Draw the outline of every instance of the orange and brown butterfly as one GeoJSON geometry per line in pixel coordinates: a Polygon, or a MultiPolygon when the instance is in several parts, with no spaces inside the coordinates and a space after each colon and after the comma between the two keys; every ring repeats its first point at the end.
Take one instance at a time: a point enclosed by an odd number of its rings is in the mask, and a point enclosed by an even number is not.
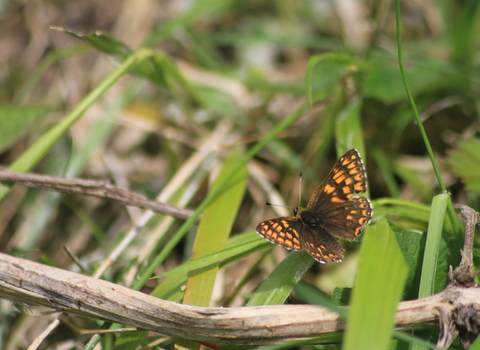
{"type": "Polygon", "coordinates": [[[306,208],[299,207],[295,208],[293,217],[281,217],[264,221],[256,227],[256,232],[271,242],[293,250],[305,250],[319,262],[324,264],[326,258],[335,262],[342,262],[344,250],[334,237],[335,236],[343,239],[352,240],[362,233],[363,227],[369,223],[373,211],[370,201],[364,197],[354,195],[366,192],[367,187],[366,172],[359,152],[355,149],[351,149],[341,157],[310,199],[306,208]]]}

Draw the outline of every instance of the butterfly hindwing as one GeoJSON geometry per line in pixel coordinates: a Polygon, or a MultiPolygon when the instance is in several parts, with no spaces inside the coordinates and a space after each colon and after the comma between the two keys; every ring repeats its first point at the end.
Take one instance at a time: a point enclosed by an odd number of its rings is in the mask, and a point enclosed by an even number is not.
{"type": "Polygon", "coordinates": [[[325,230],[321,228],[314,230],[305,225],[301,237],[302,249],[304,249],[320,263],[325,263],[326,258],[335,262],[341,262],[343,259],[344,248],[336,241],[334,237],[325,230]]]}
{"type": "Polygon", "coordinates": [[[342,260],[344,250],[338,242],[327,232],[321,229],[316,232],[304,224],[296,217],[281,217],[261,222],[257,227],[256,231],[265,238],[271,242],[282,246],[288,249],[295,250],[305,249],[311,255],[320,263],[325,263],[326,258],[337,262],[342,260]]]}
{"type": "Polygon", "coordinates": [[[288,249],[297,250],[301,250],[300,236],[302,225],[296,217],[280,217],[274,219],[263,221],[257,226],[256,231],[266,239],[275,244],[281,245],[288,249]]]}

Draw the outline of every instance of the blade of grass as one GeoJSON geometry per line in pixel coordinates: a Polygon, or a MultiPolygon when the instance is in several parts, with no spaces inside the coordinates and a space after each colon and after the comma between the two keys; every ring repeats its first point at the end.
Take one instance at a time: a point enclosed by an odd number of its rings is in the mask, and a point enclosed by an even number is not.
{"type": "MultiPolygon", "coordinates": [[[[135,291],[141,289],[145,283],[155,270],[163,261],[188,231],[203,211],[224,189],[235,175],[246,165],[249,160],[271,140],[290,125],[302,115],[303,107],[287,118],[269,133],[265,139],[257,143],[231,170],[217,185],[202,202],[190,219],[187,220],[181,227],[151,264],[142,273],[140,277],[132,287],[135,291]]],[[[181,274],[177,276],[171,276],[171,278],[183,278],[181,274]]]]}
{"type": "MultiPolygon", "coordinates": [[[[396,27],[398,51],[398,61],[401,74],[405,87],[407,95],[409,100],[423,140],[432,164],[433,169],[440,187],[443,193],[447,193],[447,190],[442,178],[430,144],[427,135],[420,117],[406,77],[403,65],[403,58],[401,37],[400,14],[400,0],[396,0],[396,27]]],[[[453,229],[456,234],[460,234],[460,228],[453,205],[449,200],[447,206],[450,219],[453,229]]]]}
{"type": "Polygon", "coordinates": [[[284,303],[289,296],[294,286],[303,276],[306,271],[311,267],[314,262],[313,258],[309,254],[304,251],[294,251],[288,255],[288,257],[282,261],[268,277],[259,287],[247,304],[247,306],[280,305],[284,303]]]}
{"type": "Polygon", "coordinates": [[[259,237],[259,235],[255,232],[250,232],[241,235],[237,235],[228,241],[226,248],[186,262],[180,266],[153,277],[154,278],[165,277],[178,274],[184,274],[194,270],[206,267],[220,262],[229,259],[237,260],[236,257],[241,256],[245,253],[251,253],[255,251],[271,247],[271,244],[267,241],[259,237]]]}
{"type": "Polygon", "coordinates": [[[472,164],[480,164],[480,154],[478,151],[480,148],[480,138],[471,138],[469,139],[458,143],[456,147],[450,151],[447,158],[447,162],[451,168],[451,171],[458,176],[464,181],[466,186],[470,191],[480,194],[480,168],[472,166],[472,164]]]}
{"type": "Polygon", "coordinates": [[[326,307],[331,310],[336,312],[342,317],[346,317],[347,315],[346,309],[340,307],[333,302],[331,297],[322,292],[313,286],[302,280],[300,280],[294,287],[294,294],[298,297],[303,301],[309,304],[318,305],[326,307]]]}
{"type": "MultiPolygon", "coordinates": [[[[235,218],[245,191],[248,173],[245,165],[231,180],[227,189],[225,190],[206,208],[196,234],[192,258],[199,258],[222,249],[226,246],[235,218]]],[[[190,272],[188,279],[184,297],[183,304],[209,307],[219,265],[218,263],[190,272]]],[[[230,173],[242,156],[240,150],[234,150],[224,165],[212,189],[213,191],[230,173]]],[[[179,349],[183,348],[196,349],[200,347],[199,343],[185,339],[177,338],[176,343],[176,348],[179,349]]]]}
{"type": "Polygon", "coordinates": [[[410,217],[415,220],[418,220],[427,223],[429,218],[430,208],[426,205],[420,203],[416,203],[405,201],[399,199],[387,198],[383,198],[381,199],[373,200],[375,211],[374,213],[376,218],[388,215],[395,215],[399,216],[402,215],[410,217]]]}
{"type": "Polygon", "coordinates": [[[387,349],[392,335],[397,304],[400,300],[407,275],[407,267],[395,237],[386,220],[382,219],[376,225],[367,227],[362,244],[360,252],[359,268],[352,294],[351,306],[348,315],[344,344],[343,349],[348,350],[353,349],[357,350],[366,349],[387,349]]]}
{"type": "Polygon", "coordinates": [[[399,331],[394,331],[394,336],[395,338],[411,344],[416,345],[422,346],[427,349],[438,349],[435,345],[424,340],[407,333],[399,331]]]}
{"type": "Polygon", "coordinates": [[[432,203],[428,228],[424,255],[422,267],[422,271],[420,284],[418,298],[423,298],[432,295],[434,292],[434,284],[440,243],[443,227],[447,203],[449,199],[449,195],[445,194],[441,194],[434,197],[432,203]]]}
{"type": "MultiPolygon", "coordinates": [[[[432,203],[426,241],[419,287],[418,298],[422,298],[434,294],[434,287],[440,243],[447,204],[449,200],[449,195],[445,194],[434,196],[432,203]]],[[[414,334],[428,339],[430,332],[428,331],[421,331],[414,334]]],[[[426,349],[423,345],[414,344],[411,350],[417,350],[426,349]]]]}
{"type": "Polygon", "coordinates": [[[220,267],[221,268],[259,250],[272,247],[271,243],[260,238],[256,232],[248,232],[234,237],[229,240],[226,248],[221,251],[213,253],[197,259],[190,260],[178,267],[160,275],[152,278],[163,277],[168,277],[158,285],[152,293],[152,295],[161,298],[178,302],[183,296],[184,292],[180,289],[186,282],[188,272],[215,264],[221,262],[220,267]],[[249,238],[253,235],[253,239],[249,238]]]}

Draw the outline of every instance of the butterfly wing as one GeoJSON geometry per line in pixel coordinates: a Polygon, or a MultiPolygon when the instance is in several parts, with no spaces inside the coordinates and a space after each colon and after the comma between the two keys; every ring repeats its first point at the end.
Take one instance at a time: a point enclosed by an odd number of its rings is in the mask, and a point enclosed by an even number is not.
{"type": "Polygon", "coordinates": [[[300,236],[302,228],[302,223],[295,217],[280,217],[273,219],[264,221],[259,224],[256,229],[256,232],[266,239],[275,244],[280,245],[288,249],[297,250],[302,249],[300,236]]]}
{"type": "Polygon", "coordinates": [[[342,156],[336,163],[328,175],[314,193],[307,206],[307,210],[314,213],[318,218],[318,225],[331,234],[345,239],[352,240],[362,232],[363,226],[367,224],[370,220],[372,215],[372,207],[370,202],[367,198],[355,196],[356,193],[363,193],[367,190],[366,172],[360,155],[357,150],[351,149],[342,156]]]}
{"type": "Polygon", "coordinates": [[[320,263],[325,263],[325,259],[327,258],[335,262],[342,262],[344,249],[341,246],[330,234],[321,228],[315,231],[304,224],[297,217],[282,217],[264,221],[259,224],[256,229],[257,233],[271,242],[282,246],[288,249],[297,250],[304,249],[320,263]]]}
{"type": "Polygon", "coordinates": [[[337,240],[324,229],[320,227],[314,230],[305,225],[303,227],[301,243],[302,249],[304,249],[320,263],[325,263],[326,258],[334,262],[342,262],[344,249],[337,241],[337,240]]]}

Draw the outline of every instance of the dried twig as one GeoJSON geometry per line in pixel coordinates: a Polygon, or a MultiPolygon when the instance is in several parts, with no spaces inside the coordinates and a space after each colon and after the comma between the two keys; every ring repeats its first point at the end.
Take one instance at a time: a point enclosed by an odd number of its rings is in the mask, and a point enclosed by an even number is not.
{"type": "MultiPolygon", "coordinates": [[[[441,330],[439,339],[437,343],[437,347],[447,349],[459,334],[461,344],[466,348],[468,348],[480,332],[480,310],[472,304],[468,303],[461,303],[455,300],[453,308],[439,308],[440,318],[440,326],[441,330]]],[[[460,287],[465,289],[479,291],[480,289],[475,284],[475,277],[479,275],[479,271],[473,271],[473,247],[475,228],[480,222],[480,215],[472,209],[464,205],[457,205],[456,208],[460,209],[461,215],[465,223],[465,230],[464,247],[461,252],[462,258],[460,264],[454,269],[450,266],[449,276],[450,284],[447,289],[454,287],[460,287]]]]}
{"type": "Polygon", "coordinates": [[[182,219],[187,219],[194,213],[190,210],[186,209],[180,209],[167,204],[149,200],[139,194],[116,186],[111,184],[107,181],[82,179],[69,179],[29,173],[28,174],[11,172],[0,170],[0,182],[4,181],[35,188],[47,189],[70,194],[77,194],[90,195],[117,201],[125,205],[134,206],[151,210],[155,212],[170,215],[182,219]]]}
{"type": "MultiPolygon", "coordinates": [[[[259,307],[211,308],[195,307],[162,300],[112,283],[3,254],[0,254],[0,296],[14,301],[46,306],[60,311],[125,324],[160,333],[194,340],[227,344],[272,344],[300,338],[308,338],[319,335],[340,332],[345,329],[345,322],[335,313],[319,306],[311,305],[283,305],[259,307]]],[[[450,314],[459,305],[469,305],[476,310],[480,310],[480,290],[475,288],[467,288],[451,285],[445,291],[423,299],[399,303],[396,319],[396,326],[403,329],[433,328],[439,317],[439,308],[450,314]]]]}
{"type": "Polygon", "coordinates": [[[452,267],[450,267],[449,278],[451,283],[466,287],[471,287],[475,285],[475,277],[479,275],[479,271],[473,272],[473,246],[475,230],[476,225],[480,224],[479,214],[467,206],[463,205],[457,205],[456,208],[460,209],[462,218],[465,222],[465,230],[464,247],[461,252],[462,258],[459,266],[452,271],[452,267]]]}

